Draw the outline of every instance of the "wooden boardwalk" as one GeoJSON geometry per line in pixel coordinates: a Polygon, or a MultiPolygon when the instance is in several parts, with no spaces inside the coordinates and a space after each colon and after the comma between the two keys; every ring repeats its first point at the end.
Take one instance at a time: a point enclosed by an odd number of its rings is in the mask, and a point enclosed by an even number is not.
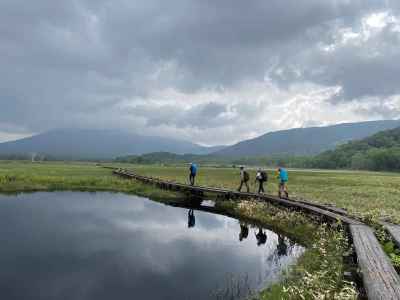
{"type": "Polygon", "coordinates": [[[393,239],[399,248],[400,248],[400,225],[397,225],[386,222],[381,222],[381,223],[384,227],[391,235],[393,239]]]}
{"type": "Polygon", "coordinates": [[[366,225],[350,225],[350,230],[357,257],[357,261],[362,274],[364,286],[367,293],[368,299],[400,299],[400,279],[389,259],[388,259],[376,237],[372,229],[366,225]]]}
{"type": "MultiPolygon", "coordinates": [[[[400,300],[400,278],[389,259],[384,252],[372,229],[360,221],[348,216],[345,210],[334,207],[312,203],[305,201],[297,201],[289,199],[283,199],[270,195],[261,195],[253,193],[244,193],[225,189],[201,186],[192,186],[175,182],[140,175],[124,169],[113,169],[114,174],[157,186],[161,188],[175,191],[188,192],[201,196],[207,193],[213,193],[221,197],[229,199],[253,199],[303,211],[321,217],[323,221],[331,222],[335,222],[339,221],[348,227],[357,257],[357,261],[360,269],[368,299],[373,300],[400,300]]],[[[396,241],[398,242],[400,229],[397,225],[390,224],[384,227],[393,235],[397,237],[396,241]]]]}

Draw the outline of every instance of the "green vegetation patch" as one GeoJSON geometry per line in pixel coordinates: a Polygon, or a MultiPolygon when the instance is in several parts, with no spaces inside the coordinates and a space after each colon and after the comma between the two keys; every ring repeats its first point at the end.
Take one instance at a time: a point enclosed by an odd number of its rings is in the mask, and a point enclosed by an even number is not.
{"type": "Polygon", "coordinates": [[[338,147],[334,150],[324,152],[314,158],[311,164],[311,167],[335,169],[341,168],[365,170],[386,171],[400,171],[400,128],[383,131],[361,140],[356,141],[352,141],[338,147]]]}
{"type": "Polygon", "coordinates": [[[47,163],[35,163],[19,161],[2,161],[0,164],[0,193],[12,193],[38,191],[73,190],[74,191],[112,191],[129,193],[156,198],[176,198],[180,196],[174,193],[153,188],[135,181],[126,180],[113,175],[110,169],[106,169],[93,163],[47,163]]]}

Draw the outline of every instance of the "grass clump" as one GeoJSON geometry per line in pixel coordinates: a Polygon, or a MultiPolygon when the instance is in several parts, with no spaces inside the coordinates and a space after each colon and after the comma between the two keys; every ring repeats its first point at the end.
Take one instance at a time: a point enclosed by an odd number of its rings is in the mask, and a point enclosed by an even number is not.
{"type": "Polygon", "coordinates": [[[343,256],[347,253],[349,248],[347,238],[342,230],[334,230],[328,229],[326,225],[322,225],[317,231],[315,235],[315,241],[299,260],[295,266],[292,266],[287,275],[281,283],[274,285],[261,293],[259,300],[274,299],[353,299],[357,299],[358,293],[355,284],[344,279],[344,267],[343,256]]]}
{"type": "Polygon", "coordinates": [[[399,274],[400,274],[400,250],[394,242],[392,238],[388,232],[381,226],[378,226],[376,230],[376,235],[383,248],[383,249],[388,256],[391,260],[393,265],[399,274]]]}

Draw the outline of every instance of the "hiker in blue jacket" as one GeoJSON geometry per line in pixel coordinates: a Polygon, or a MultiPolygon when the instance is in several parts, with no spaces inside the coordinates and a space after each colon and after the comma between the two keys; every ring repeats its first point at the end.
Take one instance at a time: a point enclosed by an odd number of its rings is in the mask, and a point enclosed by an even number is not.
{"type": "Polygon", "coordinates": [[[278,171],[279,186],[279,194],[278,194],[280,198],[283,198],[283,195],[285,195],[285,198],[288,198],[287,181],[288,183],[288,173],[286,169],[281,167],[279,167],[277,171],[278,171]]]}
{"type": "Polygon", "coordinates": [[[189,169],[190,173],[189,176],[189,180],[191,186],[192,184],[192,187],[195,183],[195,179],[197,172],[197,165],[195,163],[191,163],[189,169]]]}

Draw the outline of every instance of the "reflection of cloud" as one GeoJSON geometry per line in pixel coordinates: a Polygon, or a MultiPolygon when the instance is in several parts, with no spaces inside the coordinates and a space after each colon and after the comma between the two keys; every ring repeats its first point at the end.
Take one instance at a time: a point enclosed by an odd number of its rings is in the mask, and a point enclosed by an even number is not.
{"type": "Polygon", "coordinates": [[[278,260],[267,259],[274,255],[278,238],[273,232],[267,231],[268,239],[264,247],[257,247],[255,237],[251,234],[242,243],[238,241],[239,225],[237,220],[195,210],[196,226],[189,230],[187,226],[187,210],[163,205],[138,197],[106,193],[67,193],[41,193],[21,195],[14,197],[0,196],[0,236],[7,241],[0,249],[1,277],[0,289],[6,299],[23,299],[40,294],[43,299],[52,299],[62,297],[78,299],[125,299],[133,296],[147,299],[174,298],[180,296],[192,299],[204,299],[213,287],[225,279],[227,273],[242,275],[248,273],[252,282],[256,284],[257,275],[261,273],[263,282],[275,280],[278,273],[288,264],[292,263],[302,248],[296,248],[292,255],[278,260]],[[13,282],[15,278],[24,280],[24,289],[13,282]]]}

